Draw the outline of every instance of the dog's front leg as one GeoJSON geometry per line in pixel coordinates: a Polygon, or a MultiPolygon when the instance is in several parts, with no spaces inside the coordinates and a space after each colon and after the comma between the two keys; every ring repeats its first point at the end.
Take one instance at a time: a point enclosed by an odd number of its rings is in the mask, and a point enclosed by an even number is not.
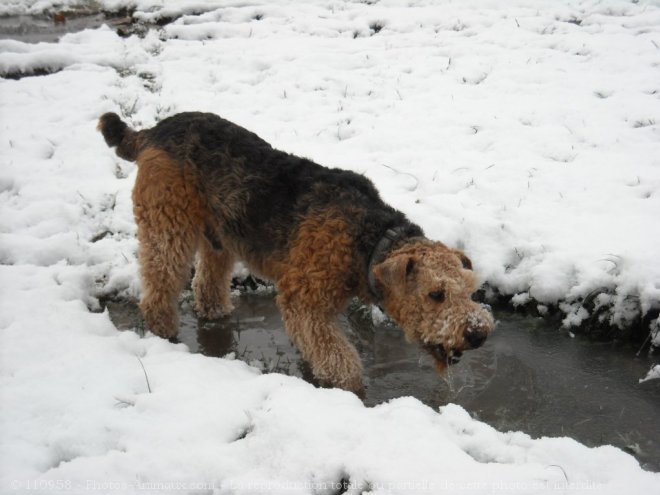
{"type": "Polygon", "coordinates": [[[347,339],[338,322],[336,313],[320,311],[318,307],[312,307],[305,305],[303,301],[296,297],[286,299],[280,296],[278,302],[288,334],[302,354],[304,359],[311,365],[314,376],[323,386],[331,386],[354,392],[359,395],[363,394],[362,369],[361,361],[355,348],[347,339]]]}
{"type": "Polygon", "coordinates": [[[286,260],[277,283],[279,294],[277,299],[288,334],[303,356],[311,365],[314,376],[323,384],[341,388],[360,394],[363,390],[361,361],[356,350],[346,337],[337,320],[338,314],[345,308],[347,301],[355,294],[347,282],[354,271],[354,240],[343,212],[337,209],[329,209],[322,212],[313,211],[300,222],[295,238],[290,244],[286,260]]]}

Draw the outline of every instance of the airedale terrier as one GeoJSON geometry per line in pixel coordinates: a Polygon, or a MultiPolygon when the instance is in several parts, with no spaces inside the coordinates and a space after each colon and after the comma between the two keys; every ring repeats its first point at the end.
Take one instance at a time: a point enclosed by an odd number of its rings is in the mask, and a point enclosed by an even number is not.
{"type": "Polygon", "coordinates": [[[277,302],[288,334],[321,383],[353,391],[362,391],[362,366],[357,352],[344,335],[337,317],[353,296],[381,306],[403,329],[408,340],[420,343],[434,358],[439,370],[457,361],[463,350],[479,347],[495,325],[490,312],[470,298],[478,286],[470,261],[462,252],[425,238],[422,229],[382,201],[371,180],[347,170],[326,168],[311,161],[274,149],[257,135],[214,114],[190,112],[169,117],[150,129],[133,131],[114,113],[103,114],[98,124],[107,144],[123,159],[139,162],[133,197],[137,225],[143,294],[140,306],[150,331],[168,339],[178,333],[177,299],[186,282],[194,255],[198,253],[193,288],[198,316],[213,319],[231,312],[230,282],[235,261],[243,260],[253,272],[275,282],[278,290],[277,302]]]}

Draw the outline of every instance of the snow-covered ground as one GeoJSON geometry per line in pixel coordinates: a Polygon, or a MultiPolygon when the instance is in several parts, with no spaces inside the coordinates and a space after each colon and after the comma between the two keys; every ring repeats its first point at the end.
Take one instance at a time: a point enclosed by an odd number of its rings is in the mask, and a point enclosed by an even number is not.
{"type": "MultiPolygon", "coordinates": [[[[660,7],[654,2],[610,1],[474,0],[437,2],[247,1],[185,1],[179,2],[103,0],[108,8],[137,4],[135,16],[148,21],[161,16],[184,16],[145,37],[121,38],[109,27],[66,35],[57,43],[28,44],[0,39],[0,74],[60,71],[47,76],[0,80],[0,372],[0,490],[43,488],[114,493],[118,490],[205,493],[341,493],[333,484],[348,479],[347,493],[659,493],[660,475],[643,472],[633,458],[612,447],[589,449],[570,439],[532,439],[523,433],[499,433],[451,404],[436,412],[413,399],[400,399],[369,409],[347,392],[316,389],[296,378],[262,374],[238,361],[191,355],[183,346],[117,331],[106,313],[91,313],[100,294],[140,295],[130,194],[135,168],[112,154],[94,128],[100,113],[119,111],[136,127],[150,126],[167,115],[184,110],[210,110],[253,130],[277,146],[327,165],[351,168],[373,179],[386,199],[424,227],[429,236],[466,250],[487,285],[521,304],[560,305],[570,326],[591,316],[580,304],[589,295],[613,323],[626,326],[638,315],[660,306],[660,19],[660,7]]],[[[0,14],[37,13],[54,2],[11,0],[0,5],[0,14]]]]}

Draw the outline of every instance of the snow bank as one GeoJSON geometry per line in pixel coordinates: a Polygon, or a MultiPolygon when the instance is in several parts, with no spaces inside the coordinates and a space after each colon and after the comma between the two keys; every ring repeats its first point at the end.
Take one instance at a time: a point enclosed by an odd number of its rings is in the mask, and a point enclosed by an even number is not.
{"type": "MultiPolygon", "coordinates": [[[[116,331],[106,313],[90,313],[103,293],[138,295],[135,230],[129,201],[135,166],[117,159],[94,129],[103,111],[120,111],[134,126],[150,126],[163,117],[182,110],[210,110],[254,130],[279,147],[329,165],[350,168],[373,178],[385,198],[424,227],[429,236],[466,249],[486,283],[519,302],[562,303],[571,325],[590,317],[580,302],[594,292],[612,322],[626,326],[636,315],[658,307],[660,296],[659,226],[660,148],[660,10],[651,3],[610,0],[602,2],[486,2],[435,3],[283,2],[183,2],[167,15],[184,15],[173,23],[142,38],[121,39],[107,28],[66,35],[57,44],[0,41],[0,74],[48,69],[53,75],[0,81],[0,300],[1,362],[0,468],[3,490],[66,480],[73,491],[174,490],[176,482],[190,492],[214,489],[218,493],[337,493],[331,484],[349,480],[348,493],[547,492],[651,493],[660,483],[658,475],[643,472],[633,458],[609,446],[591,450],[569,439],[532,439],[521,433],[498,433],[451,404],[438,413],[409,398],[368,409],[347,392],[317,390],[297,379],[259,373],[241,362],[190,355],[184,347],[116,331]]],[[[53,5],[45,2],[7,2],[0,9],[30,12],[53,5]]],[[[139,3],[138,16],[160,16],[156,3],[139,3]]]]}
{"type": "Polygon", "coordinates": [[[639,380],[640,383],[642,383],[649,380],[660,379],[660,365],[654,365],[649,371],[647,375],[647,376],[642,379],[639,380]]]}

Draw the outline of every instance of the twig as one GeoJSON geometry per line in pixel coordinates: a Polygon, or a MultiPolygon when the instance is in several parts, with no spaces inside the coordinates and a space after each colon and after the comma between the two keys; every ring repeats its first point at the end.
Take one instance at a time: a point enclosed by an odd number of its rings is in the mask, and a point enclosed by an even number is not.
{"type": "Polygon", "coordinates": [[[137,355],[136,358],[139,362],[143,370],[145,378],[147,384],[147,388],[149,393],[152,393],[152,388],[151,390],[150,384],[146,370],[141,360],[137,355]]]}
{"type": "Polygon", "coordinates": [[[416,183],[414,187],[408,189],[412,191],[413,191],[417,189],[419,185],[419,180],[415,175],[395,169],[395,168],[385,164],[381,164],[382,166],[387,168],[391,170],[397,174],[406,175],[410,176],[414,179],[416,183]]]}
{"type": "Polygon", "coordinates": [[[641,353],[641,352],[651,338],[651,330],[649,330],[647,337],[635,355],[637,357],[639,357],[641,353]]]}
{"type": "Polygon", "coordinates": [[[563,467],[559,465],[553,464],[548,466],[549,467],[558,467],[562,472],[565,478],[565,480],[568,484],[569,480],[568,477],[563,467]]]}

